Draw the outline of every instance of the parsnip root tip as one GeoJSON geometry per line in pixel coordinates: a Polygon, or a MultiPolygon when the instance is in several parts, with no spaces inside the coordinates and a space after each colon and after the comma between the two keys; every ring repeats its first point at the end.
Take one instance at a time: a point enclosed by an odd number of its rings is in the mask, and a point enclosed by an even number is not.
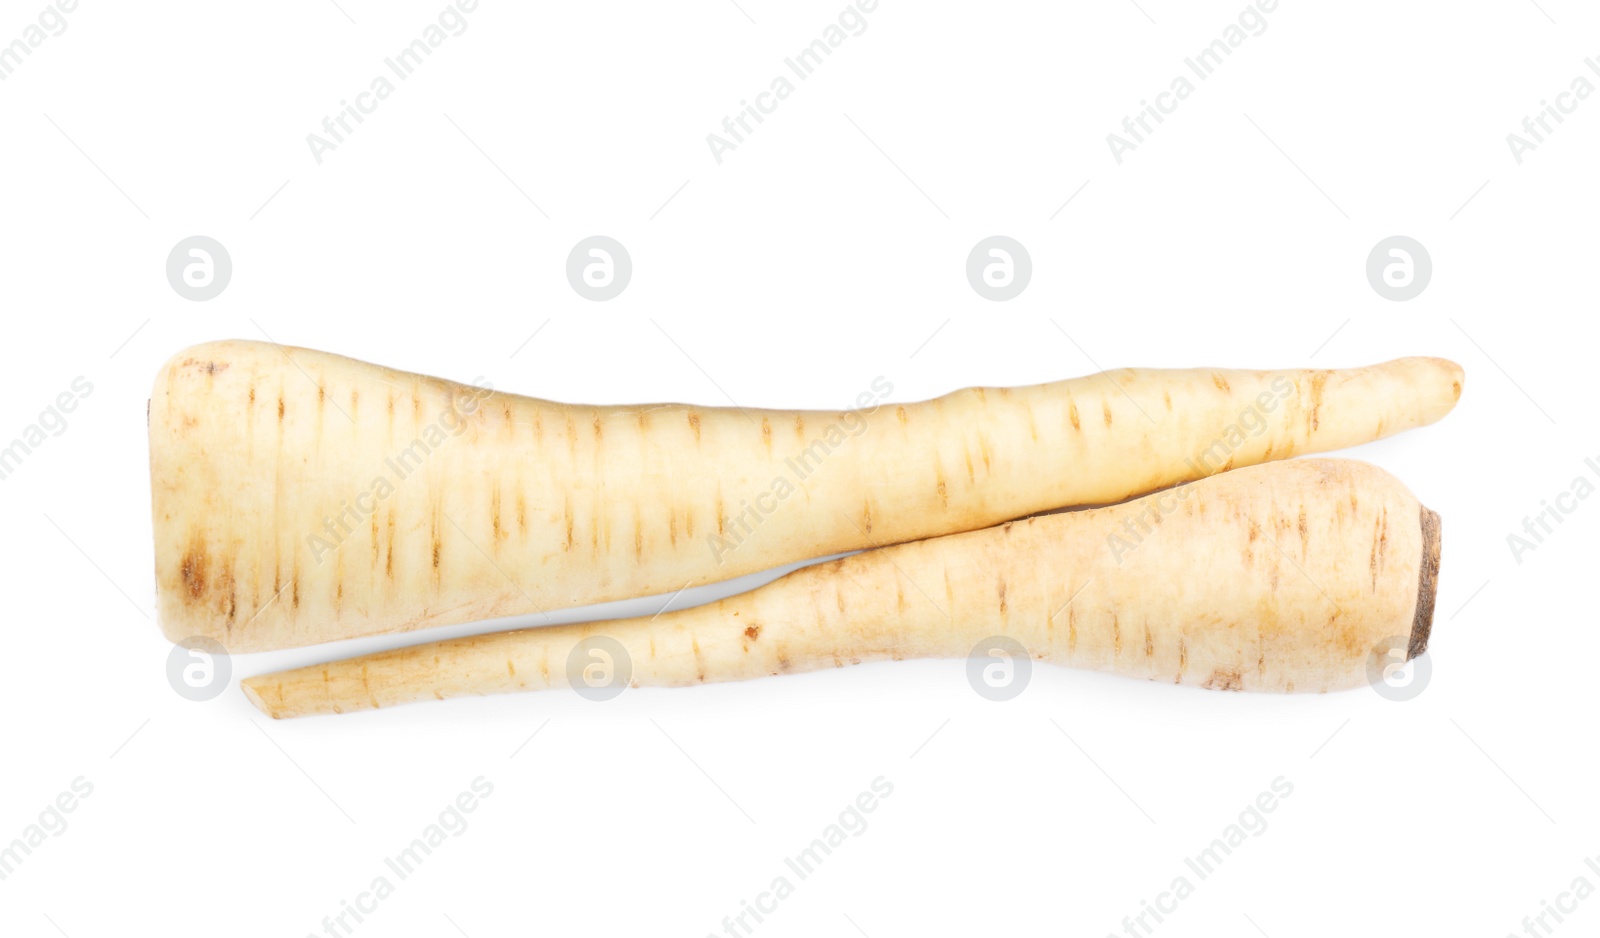
{"type": "Polygon", "coordinates": [[[1418,657],[1427,650],[1435,610],[1437,582],[1440,567],[1441,545],[1441,517],[1435,512],[1423,506],[1421,510],[1422,560],[1420,565],[1418,599],[1407,651],[1407,660],[1418,657]]]}
{"type": "Polygon", "coordinates": [[[253,683],[254,679],[245,679],[240,682],[240,689],[251,704],[263,713],[275,720],[280,718],[280,714],[266,704],[253,683]]]}

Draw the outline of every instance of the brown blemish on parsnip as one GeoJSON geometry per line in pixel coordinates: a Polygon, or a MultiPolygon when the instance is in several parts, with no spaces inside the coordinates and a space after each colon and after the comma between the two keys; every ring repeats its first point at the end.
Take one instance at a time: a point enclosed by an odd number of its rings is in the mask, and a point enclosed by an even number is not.
{"type": "Polygon", "coordinates": [[[1202,686],[1209,689],[1233,691],[1243,691],[1242,677],[1238,670],[1216,669],[1202,686]]]}
{"type": "Polygon", "coordinates": [[[1231,393],[1231,386],[1224,376],[1217,374],[1213,374],[1213,384],[1221,391],[1227,393],[1231,393]]]}
{"type": "Polygon", "coordinates": [[[1074,401],[1069,399],[1069,415],[1072,426],[1075,431],[1081,431],[1081,424],[1078,410],[1074,401]]]}
{"type": "Polygon", "coordinates": [[[1102,398],[1102,408],[1103,418],[1105,426],[1109,428],[1112,424],[1113,420],[1113,416],[1107,399],[1102,398]]]}
{"type": "Polygon", "coordinates": [[[200,601],[207,590],[205,577],[207,557],[203,544],[197,541],[184,555],[180,567],[180,574],[185,590],[191,601],[200,601]]]}
{"type": "Polygon", "coordinates": [[[1347,660],[1360,659],[1371,650],[1363,646],[1361,634],[1355,622],[1340,622],[1337,610],[1329,612],[1324,628],[1325,632],[1332,634],[1336,641],[1338,654],[1347,660]]]}
{"type": "Polygon", "coordinates": [[[1308,417],[1309,430],[1316,431],[1320,425],[1319,412],[1323,394],[1330,372],[1323,371],[1312,374],[1310,390],[1311,405],[1308,417]]]}
{"type": "Polygon", "coordinates": [[[1375,521],[1371,549],[1369,557],[1369,571],[1373,590],[1376,591],[1380,564],[1380,552],[1382,548],[1382,530],[1381,521],[1375,521]]]}
{"type": "Polygon", "coordinates": [[[1381,567],[1386,565],[1387,556],[1388,529],[1387,516],[1387,508],[1383,507],[1380,511],[1379,561],[1381,567]]]}
{"type": "Polygon", "coordinates": [[[744,629],[744,634],[747,639],[751,641],[758,640],[762,630],[762,626],[758,624],[752,624],[744,629]]]}
{"type": "Polygon", "coordinates": [[[392,580],[394,576],[393,564],[396,522],[394,509],[391,507],[387,515],[386,528],[386,548],[385,571],[387,578],[392,580]]]}
{"type": "Polygon", "coordinates": [[[694,437],[697,444],[701,441],[701,421],[699,413],[692,410],[687,413],[687,421],[693,432],[694,437]]]}

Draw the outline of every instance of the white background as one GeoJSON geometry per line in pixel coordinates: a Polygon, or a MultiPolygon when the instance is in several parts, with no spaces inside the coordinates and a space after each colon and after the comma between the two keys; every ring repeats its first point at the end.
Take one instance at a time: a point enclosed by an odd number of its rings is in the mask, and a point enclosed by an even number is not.
{"type": "MultiPolygon", "coordinates": [[[[0,652],[0,841],[10,841],[80,775],[94,786],[68,821],[0,884],[0,933],[122,935],[136,923],[169,935],[314,935],[479,775],[494,789],[455,836],[355,929],[357,935],[715,934],[878,776],[894,788],[855,836],[757,927],[759,935],[1108,934],[1162,891],[1277,776],[1294,786],[1265,829],[1156,927],[1159,935],[1507,934],[1569,887],[1600,848],[1591,751],[1596,635],[1593,577],[1600,500],[1587,501],[1519,565],[1505,539],[1600,457],[1593,407],[1598,100],[1585,101],[1519,166],[1504,139],[1600,55],[1600,16],[1574,0],[1450,5],[1287,1],[1120,166],[1104,139],[1239,15],[1243,2],[881,4],[824,65],[719,166],[704,139],[837,18],[843,0],[528,5],[489,0],[319,166],[304,139],[437,17],[442,2],[85,3],[0,85],[0,273],[5,329],[0,437],[8,442],[80,374],[95,387],[68,425],[0,484],[8,636],[0,652]],[[961,661],[906,662],[688,690],[636,690],[601,705],[567,694],[519,695],[273,724],[234,690],[199,704],[173,693],[154,616],[144,404],[157,367],[185,344],[267,333],[272,339],[558,400],[840,407],[883,374],[904,402],[971,385],[1032,384],[1119,366],[1334,367],[1425,353],[1459,360],[1469,375],[1459,409],[1442,423],[1351,454],[1384,465],[1445,517],[1443,577],[1427,688],[1404,704],[1368,691],[1289,697],[1212,693],[1040,666],[1020,699],[997,705],[970,690],[961,661]],[[1015,301],[986,302],[965,283],[966,253],[990,234],[1014,236],[1032,252],[1034,280],[1015,301]],[[565,281],[566,253],[590,234],[614,236],[632,252],[634,281],[617,300],[586,302],[565,281]],[[1363,274],[1372,245],[1394,233],[1418,238],[1433,256],[1433,282],[1409,303],[1380,299],[1363,274]],[[195,233],[218,238],[233,255],[233,281],[209,303],[182,300],[164,279],[167,252],[195,233]]],[[[234,659],[236,678],[404,642],[373,640],[234,659]]],[[[0,43],[21,37],[43,0],[3,0],[0,43]]],[[[1575,935],[1600,928],[1600,901],[1587,900],[1559,927],[1575,935]]],[[[560,620],[658,608],[648,599],[560,620]]]]}

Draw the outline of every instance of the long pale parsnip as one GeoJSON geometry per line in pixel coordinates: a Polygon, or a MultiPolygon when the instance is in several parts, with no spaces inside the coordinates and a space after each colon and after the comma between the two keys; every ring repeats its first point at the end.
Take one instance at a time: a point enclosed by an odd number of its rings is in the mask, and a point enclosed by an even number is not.
{"type": "Polygon", "coordinates": [[[1035,517],[991,528],[874,550],[797,571],[757,590],[719,602],[647,618],[536,628],[455,639],[247,679],[242,687],[256,705],[274,718],[351,711],[429,699],[569,686],[568,657],[583,639],[606,635],[627,652],[634,686],[679,686],[819,669],[875,660],[968,655],[984,639],[1006,635],[1040,660],[1155,680],[1230,690],[1329,691],[1365,681],[1370,656],[1397,646],[1407,658],[1426,650],[1439,560],[1439,521],[1399,481],[1376,467],[1354,461],[1310,459],[1237,470],[1116,506],[1035,517]]]}
{"type": "Polygon", "coordinates": [[[153,391],[149,421],[159,619],[169,639],[208,636],[235,652],[265,650],[661,593],[821,555],[974,529],[1057,507],[1110,503],[1228,468],[1353,445],[1435,421],[1455,406],[1463,375],[1454,363],[1423,357],[1336,371],[1124,370],[1028,388],[964,390],[917,404],[876,403],[893,390],[881,379],[860,400],[867,410],[844,412],[719,409],[684,405],[584,406],[553,403],[383,368],[329,354],[241,340],[189,348],[164,366],[153,391]]]}

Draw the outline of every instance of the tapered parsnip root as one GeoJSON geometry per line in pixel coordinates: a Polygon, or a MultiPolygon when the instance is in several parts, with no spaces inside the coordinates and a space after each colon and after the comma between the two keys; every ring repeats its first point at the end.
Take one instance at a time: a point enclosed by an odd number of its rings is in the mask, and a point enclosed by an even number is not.
{"type": "Polygon", "coordinates": [[[196,347],[172,359],[156,382],[149,415],[159,618],[169,639],[208,636],[233,652],[257,651],[665,593],[817,556],[969,530],[1060,507],[1107,504],[1230,468],[1354,445],[1438,420],[1456,404],[1463,375],[1455,363],[1422,357],[1338,371],[1122,370],[1042,386],[959,391],[931,401],[894,405],[890,383],[878,378],[857,400],[866,410],[843,412],[718,409],[673,404],[599,407],[558,404],[386,369],[323,353],[237,340],[196,347]]]}
{"type": "Polygon", "coordinates": [[[599,635],[621,644],[634,686],[684,686],[891,659],[966,656],[984,639],[1007,635],[1040,661],[1225,690],[1324,691],[1355,686],[1367,679],[1369,655],[1426,645],[1438,566],[1438,520],[1398,481],[1373,465],[1343,460],[1298,460],[1234,471],[1116,506],[1039,516],[987,529],[879,549],[802,569],[747,594],[657,617],[528,629],[455,639],[247,679],[243,690],[258,707],[274,718],[351,711],[429,699],[569,686],[569,667],[580,642],[599,635]]]}

